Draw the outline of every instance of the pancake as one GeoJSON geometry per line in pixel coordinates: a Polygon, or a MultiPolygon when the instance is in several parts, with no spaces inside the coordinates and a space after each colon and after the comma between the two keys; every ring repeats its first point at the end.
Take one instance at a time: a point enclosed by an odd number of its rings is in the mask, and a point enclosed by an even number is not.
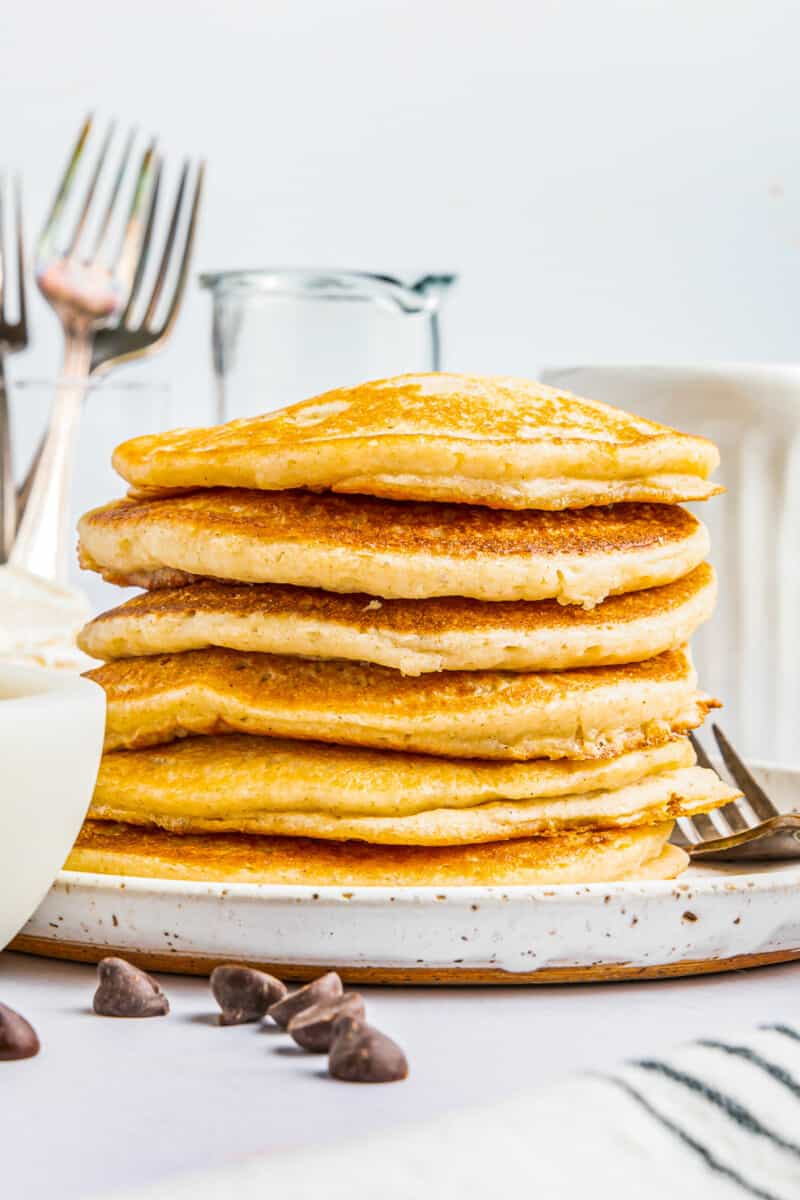
{"type": "Polygon", "coordinates": [[[115,660],[86,674],[105,688],[107,699],[106,750],[161,744],[185,735],[235,732],[454,756],[508,759],[553,758],[603,758],[668,741],[672,735],[700,724],[713,702],[697,693],[695,672],[687,650],[672,651],[639,664],[537,673],[491,672],[444,672],[411,678],[375,665],[243,653],[217,648],[175,654],[115,660]]]}
{"type": "Polygon", "coordinates": [[[673,823],[586,834],[571,833],[552,838],[529,838],[459,847],[396,847],[284,837],[263,837],[232,834],[178,835],[121,824],[87,820],[65,865],[68,870],[106,874],[227,883],[264,883],[311,887],[492,886],[569,884],[674,877],[688,865],[688,856],[676,847],[666,845],[673,823]]]}
{"type": "Polygon", "coordinates": [[[93,620],[81,633],[79,643],[84,652],[100,660],[217,647],[303,657],[345,659],[375,663],[412,675],[443,670],[539,670],[637,662],[685,644],[696,628],[712,614],[717,589],[713,569],[706,562],[673,584],[610,598],[590,610],[549,601],[490,603],[449,597],[424,600],[376,600],[365,595],[344,595],[278,585],[237,585],[207,581],[182,588],[148,591],[93,620]]]}
{"type": "Polygon", "coordinates": [[[149,495],[189,488],[224,486],[272,490],[304,487],[403,499],[477,503],[499,508],[554,510],[628,501],[672,502],[704,499],[722,490],[708,481],[720,458],[713,443],[528,380],[443,374],[405,375],[335,390],[283,410],[211,428],[185,429],[137,438],[120,445],[113,456],[114,467],[140,494],[149,495]]]}
{"type": "MultiPolygon", "coordinates": [[[[449,796],[444,798],[445,807],[408,815],[370,816],[341,813],[331,806],[325,811],[287,809],[278,796],[265,797],[264,802],[241,806],[235,797],[223,797],[216,806],[202,791],[202,779],[195,775],[181,777],[171,764],[160,774],[150,771],[149,787],[136,777],[140,763],[129,764],[134,754],[118,753],[105,757],[117,761],[111,772],[123,781],[116,791],[107,778],[99,784],[89,813],[90,818],[157,827],[174,833],[235,832],[254,834],[296,836],[339,841],[352,839],[377,844],[441,846],[472,844],[532,836],[551,836],[574,830],[583,831],[652,824],[708,811],[735,798],[739,794],[721,782],[715,772],[698,767],[658,772],[619,788],[521,800],[503,800],[466,807],[448,807],[449,796]],[[177,774],[182,790],[178,797],[168,787],[177,774]]],[[[139,756],[158,751],[138,751],[139,756]]]]}
{"type": "Polygon", "coordinates": [[[622,788],[656,774],[694,766],[696,756],[687,738],[676,738],[660,746],[634,751],[613,759],[504,762],[450,759],[320,743],[229,734],[181,739],[168,745],[105,754],[101,762],[93,800],[94,814],[108,819],[115,808],[131,813],[159,812],[171,817],[246,818],[265,812],[323,813],[336,817],[402,818],[443,808],[464,809],[500,800],[546,800],[584,792],[622,788]]]}
{"type": "Polygon", "coordinates": [[[267,492],[218,489],[160,500],[121,500],[87,513],[79,523],[81,564],[113,583],[151,588],[180,586],[204,576],[247,583],[274,583],[390,598],[457,596],[490,601],[557,599],[591,606],[611,595],[667,584],[687,574],[708,555],[708,532],[690,513],[676,505],[625,504],[566,512],[495,512],[475,506],[394,502],[366,497],[318,496],[303,491],[267,492]]]}

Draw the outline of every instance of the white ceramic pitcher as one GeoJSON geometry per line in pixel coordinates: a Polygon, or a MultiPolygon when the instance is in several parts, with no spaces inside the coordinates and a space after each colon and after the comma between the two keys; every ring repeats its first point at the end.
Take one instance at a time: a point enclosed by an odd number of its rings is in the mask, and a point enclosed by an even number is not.
{"type": "Polygon", "coordinates": [[[695,637],[693,647],[702,687],[725,702],[719,721],[743,753],[763,759],[800,762],[800,367],[762,364],[699,365],[614,365],[548,369],[542,374],[545,382],[715,440],[721,451],[721,466],[715,477],[728,488],[726,494],[692,508],[711,530],[713,561],[720,576],[720,596],[716,615],[695,637]]]}

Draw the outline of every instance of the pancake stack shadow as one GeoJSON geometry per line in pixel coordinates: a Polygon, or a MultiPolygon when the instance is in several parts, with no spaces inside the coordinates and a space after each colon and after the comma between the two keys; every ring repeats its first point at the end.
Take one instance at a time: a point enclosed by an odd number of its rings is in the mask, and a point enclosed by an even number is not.
{"type": "Polygon", "coordinates": [[[113,463],[132,489],[129,496],[87,514],[80,523],[81,563],[115,583],[147,590],[84,628],[80,647],[105,664],[88,674],[107,691],[107,740],[91,812],[68,863],[73,869],[186,879],[328,885],[552,884],[674,877],[689,860],[669,839],[675,817],[711,810],[737,794],[696,763],[687,734],[716,702],[698,691],[687,640],[713,610],[716,586],[704,526],[678,502],[712,497],[717,452],[710,443],[533,382],[440,374],[401,377],[338,390],[261,418],[134,439],[118,448],[113,463]]]}

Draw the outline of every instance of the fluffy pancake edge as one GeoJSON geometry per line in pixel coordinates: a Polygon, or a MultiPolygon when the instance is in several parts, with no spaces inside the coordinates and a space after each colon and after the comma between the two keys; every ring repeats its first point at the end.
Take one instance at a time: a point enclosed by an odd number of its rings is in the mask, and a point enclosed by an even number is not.
{"type": "Polygon", "coordinates": [[[708,811],[736,798],[740,794],[723,783],[713,771],[693,767],[662,772],[616,790],[570,795],[548,800],[498,801],[466,808],[444,808],[404,817],[376,817],[342,816],[317,812],[264,811],[226,817],[167,814],[158,808],[157,799],[132,809],[118,803],[92,803],[89,818],[158,827],[173,833],[234,832],[413,846],[449,846],[481,843],[524,837],[551,837],[567,832],[649,825],[708,811]]]}
{"type": "Polygon", "coordinates": [[[471,506],[401,505],[385,500],[317,497],[298,492],[273,494],[220,489],[193,493],[173,501],[117,501],[86,513],[79,522],[79,558],[84,569],[96,571],[110,582],[148,587],[179,586],[202,577],[246,583],[272,583],[388,598],[419,599],[455,595],[482,601],[556,600],[592,606],[609,596],[668,584],[686,575],[708,557],[709,537],[705,526],[679,506],[649,505],[559,513],[489,513],[471,506]]]}
{"type": "Polygon", "coordinates": [[[626,488],[647,488],[653,476],[662,499],[694,499],[719,460],[713,443],[531,381],[440,373],[396,377],[334,390],[282,410],[211,429],[179,430],[126,442],[115,451],[114,466],[133,486],[146,489],[224,485],[279,489],[300,486],[354,491],[387,488],[406,498],[423,495],[431,486],[439,489],[436,498],[494,503],[527,505],[577,503],[582,493],[602,499],[604,486],[612,481],[622,499],[626,488]],[[534,494],[540,481],[550,482],[550,493],[534,494]]]}
{"type": "Polygon", "coordinates": [[[506,762],[450,759],[334,745],[231,734],[181,739],[164,746],[112,752],[103,756],[94,793],[95,807],[147,811],[157,808],[168,816],[246,816],[265,811],[326,813],[335,816],[406,817],[442,808],[469,808],[497,801],[548,800],[578,793],[617,789],[659,773],[695,766],[695,755],[688,738],[675,738],[663,745],[630,752],[613,759],[506,762]]]}
{"type": "Polygon", "coordinates": [[[609,598],[591,610],[550,601],[493,604],[447,598],[422,601],[380,601],[365,595],[349,596],[276,586],[199,583],[184,588],[149,591],[92,620],[77,639],[82,650],[99,660],[218,647],[251,652],[290,654],[299,657],[366,661],[414,675],[442,670],[544,670],[641,661],[686,643],[713,611],[718,586],[711,564],[701,563],[689,576],[663,587],[609,598]],[[400,605],[402,621],[395,619],[400,605]]]}
{"type": "Polygon", "coordinates": [[[179,736],[233,732],[418,752],[449,757],[504,759],[611,757],[645,745],[656,745],[699,724],[715,701],[696,692],[696,675],[687,650],[680,649],[639,664],[542,673],[466,672],[407,677],[382,667],[344,662],[313,661],[214,649],[110,662],[86,674],[105,688],[107,699],[106,750],[129,749],[168,742],[179,736]]]}

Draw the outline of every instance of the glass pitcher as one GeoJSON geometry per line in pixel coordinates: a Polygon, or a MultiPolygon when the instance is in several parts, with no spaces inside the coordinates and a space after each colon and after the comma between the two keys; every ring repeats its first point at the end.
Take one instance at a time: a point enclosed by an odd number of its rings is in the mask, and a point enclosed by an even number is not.
{"type": "Polygon", "coordinates": [[[352,272],[303,269],[268,269],[203,274],[199,282],[211,292],[213,306],[212,343],[216,398],[216,419],[221,421],[263,413],[332,389],[367,380],[411,372],[441,369],[440,306],[456,276],[448,274],[426,275],[410,285],[389,276],[352,272]]]}

